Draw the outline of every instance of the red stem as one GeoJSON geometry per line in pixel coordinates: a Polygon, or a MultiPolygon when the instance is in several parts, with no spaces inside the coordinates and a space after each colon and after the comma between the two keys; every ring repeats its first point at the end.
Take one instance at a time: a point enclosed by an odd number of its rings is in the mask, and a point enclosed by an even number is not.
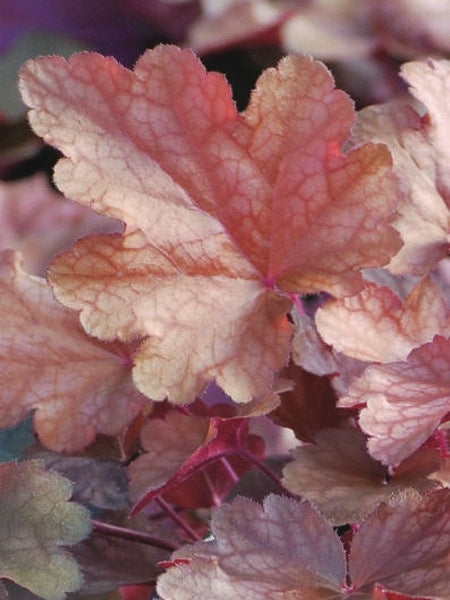
{"type": "Polygon", "coordinates": [[[279,487],[283,494],[291,498],[295,499],[299,499],[299,495],[294,494],[284,487],[279,478],[264,462],[260,461],[257,457],[247,451],[247,450],[242,449],[238,450],[242,457],[253,463],[253,464],[279,487]]]}
{"type": "Polygon", "coordinates": [[[156,496],[155,500],[171,519],[179,525],[193,540],[197,541],[201,541],[202,538],[174,511],[167,502],[165,502],[160,496],[156,496]]]}
{"type": "Polygon", "coordinates": [[[178,549],[178,545],[172,543],[150,535],[144,532],[137,531],[95,520],[92,520],[93,529],[97,532],[109,536],[132,541],[171,551],[178,549]]]}
{"type": "Polygon", "coordinates": [[[290,297],[298,312],[299,316],[304,316],[305,312],[302,301],[299,295],[297,294],[290,294],[290,297]]]}
{"type": "Polygon", "coordinates": [[[219,458],[222,465],[226,470],[230,478],[233,482],[233,483],[237,483],[239,481],[239,477],[226,456],[223,456],[219,458]]]}
{"type": "Polygon", "coordinates": [[[441,429],[437,429],[435,433],[439,446],[441,454],[443,458],[446,458],[450,456],[450,451],[446,435],[441,429]]]}

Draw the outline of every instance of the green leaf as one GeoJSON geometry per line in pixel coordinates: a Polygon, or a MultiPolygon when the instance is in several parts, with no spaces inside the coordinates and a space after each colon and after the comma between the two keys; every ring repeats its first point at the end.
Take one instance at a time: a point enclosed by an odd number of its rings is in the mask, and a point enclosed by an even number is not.
{"type": "Polygon", "coordinates": [[[13,427],[0,430],[0,462],[7,462],[19,458],[23,449],[35,442],[33,426],[33,418],[30,416],[17,425],[13,427]]]}
{"type": "Polygon", "coordinates": [[[0,578],[10,579],[46,600],[63,600],[68,592],[77,590],[82,584],[82,576],[74,559],[60,546],[76,544],[90,533],[90,521],[88,511],[78,504],[69,501],[72,491],[72,484],[65,478],[51,471],[46,471],[41,461],[28,461],[21,463],[11,462],[0,466],[0,578]]]}

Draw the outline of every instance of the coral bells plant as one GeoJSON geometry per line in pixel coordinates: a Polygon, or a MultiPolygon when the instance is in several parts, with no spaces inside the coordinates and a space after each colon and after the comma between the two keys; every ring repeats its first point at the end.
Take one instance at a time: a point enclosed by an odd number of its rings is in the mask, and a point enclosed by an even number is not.
{"type": "Polygon", "coordinates": [[[19,86],[35,133],[63,153],[54,170],[54,183],[66,199],[105,218],[103,233],[93,227],[51,260],[44,254],[32,264],[49,264],[45,279],[27,272],[19,252],[6,248],[1,255],[0,274],[2,323],[0,424],[14,439],[31,426],[37,442],[22,444],[20,460],[0,465],[0,506],[5,543],[0,549],[1,595],[12,598],[111,598],[160,598],[164,600],[204,600],[450,598],[450,508],[448,435],[450,407],[450,323],[448,307],[450,62],[430,60],[405,64],[401,73],[416,100],[367,108],[356,114],[352,100],[337,88],[325,65],[305,56],[287,56],[260,76],[245,112],[238,113],[224,75],[207,71],[192,51],[164,44],[144,53],[131,72],[111,58],[92,53],[37,58],[22,67],[19,86]]]}

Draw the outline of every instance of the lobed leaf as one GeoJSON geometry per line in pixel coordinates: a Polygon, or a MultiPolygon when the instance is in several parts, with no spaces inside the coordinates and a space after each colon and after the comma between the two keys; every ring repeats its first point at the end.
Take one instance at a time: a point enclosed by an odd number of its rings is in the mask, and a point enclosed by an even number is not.
{"type": "Polygon", "coordinates": [[[144,404],[144,398],[135,390],[131,378],[130,356],[132,348],[121,345],[107,345],[87,336],[80,326],[76,314],[60,305],[53,297],[45,280],[29,275],[22,270],[20,256],[12,251],[4,251],[0,256],[0,314],[2,318],[2,335],[0,339],[0,381],[2,389],[2,401],[0,407],[0,427],[10,427],[23,419],[31,410],[35,409],[34,420],[35,429],[42,442],[49,448],[74,452],[88,445],[98,432],[113,435],[118,433],[136,414],[144,404]]]}
{"type": "Polygon", "coordinates": [[[362,525],[354,537],[352,543],[349,572],[354,588],[366,589],[375,582],[392,591],[416,597],[447,598],[450,592],[450,565],[448,559],[450,548],[450,521],[448,517],[450,508],[450,489],[435,490],[423,497],[412,490],[406,490],[388,503],[382,503],[362,525]]]}
{"type": "Polygon", "coordinates": [[[67,62],[59,57],[45,57],[27,63],[22,72],[20,85],[34,130],[66,155],[55,168],[55,182],[67,196],[127,223],[124,237],[103,236],[85,239],[55,261],[49,275],[57,299],[80,312],[84,330],[105,340],[145,338],[135,359],[134,379],[138,388],[152,399],[188,403],[213,379],[238,403],[271,393],[275,371],[287,363],[292,328],[286,317],[291,305],[287,293],[326,290],[337,295],[355,292],[361,285],[360,268],[385,264],[401,244],[389,224],[400,195],[391,174],[391,158],[384,147],[368,144],[345,155],[340,151],[354,120],[352,103],[344,93],[334,90],[332,77],[322,65],[304,57],[287,57],[260,77],[246,112],[239,116],[223,76],[206,72],[192,52],[169,46],[160,46],[143,54],[132,73],[112,60],[90,53],[75,55],[67,62]]]}
{"type": "Polygon", "coordinates": [[[214,512],[211,527],[215,542],[201,542],[174,552],[174,559],[188,559],[185,564],[173,567],[159,579],[157,589],[160,596],[166,600],[183,600],[195,597],[204,597],[210,600],[248,598],[255,600],[264,600],[269,597],[279,600],[288,600],[303,592],[306,598],[313,600],[339,597],[339,590],[345,579],[345,557],[339,539],[328,524],[305,502],[301,503],[279,496],[271,495],[266,498],[262,507],[249,500],[241,498],[236,500],[230,505],[224,505],[214,512]]]}
{"type": "Polygon", "coordinates": [[[12,462],[0,465],[0,510],[2,517],[0,524],[0,578],[10,579],[47,600],[63,600],[68,592],[74,591],[81,587],[82,579],[77,563],[60,547],[75,544],[87,536],[90,530],[89,512],[79,505],[69,501],[73,487],[66,478],[45,469],[39,461],[29,461],[17,464],[12,462]]]}
{"type": "Polygon", "coordinates": [[[318,432],[313,444],[303,445],[292,452],[294,460],[285,466],[283,484],[292,492],[300,495],[311,502],[335,525],[360,522],[366,517],[382,502],[405,488],[412,487],[422,492],[436,487],[436,483],[426,478],[439,468],[439,452],[431,450],[421,452],[402,464],[389,478],[386,469],[369,455],[366,448],[366,438],[358,429],[328,429],[318,432]]]}
{"type": "Polygon", "coordinates": [[[450,334],[449,309],[445,298],[436,284],[427,278],[416,286],[404,302],[388,288],[368,282],[361,292],[349,298],[332,300],[319,309],[316,314],[316,321],[318,330],[323,339],[337,350],[360,360],[379,362],[391,362],[405,359],[412,349],[433,339],[434,335],[438,333],[445,336],[450,334]]]}
{"type": "Polygon", "coordinates": [[[386,464],[394,465],[410,455],[426,441],[450,411],[450,339],[435,335],[434,340],[415,349],[409,354],[406,361],[377,366],[368,367],[362,375],[352,383],[347,397],[341,403],[347,405],[367,403],[367,407],[361,411],[359,421],[361,426],[371,437],[368,443],[370,455],[386,464]]]}
{"type": "Polygon", "coordinates": [[[357,126],[354,132],[354,140],[359,143],[367,140],[385,142],[392,153],[395,171],[398,175],[408,200],[399,206],[399,215],[395,222],[395,226],[402,236],[404,246],[391,262],[388,268],[397,273],[411,273],[422,275],[432,269],[438,261],[448,255],[449,247],[448,236],[450,220],[450,188],[448,170],[449,151],[447,141],[450,130],[448,115],[448,102],[450,91],[450,61],[429,59],[425,62],[411,62],[402,66],[401,73],[406,82],[411,84],[410,91],[414,96],[425,104],[429,114],[422,116],[408,106],[403,106],[396,103],[366,108],[359,114],[357,126]]]}
{"type": "Polygon", "coordinates": [[[270,597],[279,600],[307,599],[312,600],[343,600],[350,597],[366,600],[386,597],[383,590],[414,597],[420,596],[440,600],[448,597],[450,578],[448,556],[450,548],[450,522],[448,518],[450,490],[444,489],[431,492],[423,497],[413,490],[406,490],[380,505],[362,524],[351,542],[348,575],[343,547],[330,525],[312,509],[308,503],[271,495],[265,499],[263,507],[243,498],[215,510],[212,521],[212,534],[215,541],[198,543],[176,550],[169,571],[159,578],[157,592],[165,600],[187,600],[193,598],[207,598],[211,600],[265,600],[270,597]]]}

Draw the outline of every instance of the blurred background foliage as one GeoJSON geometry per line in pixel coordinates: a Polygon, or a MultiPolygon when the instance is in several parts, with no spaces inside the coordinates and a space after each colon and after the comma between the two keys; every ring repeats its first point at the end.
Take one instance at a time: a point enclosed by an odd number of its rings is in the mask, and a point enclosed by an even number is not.
{"type": "Polygon", "coordinates": [[[336,79],[337,84],[352,96],[358,108],[399,97],[406,91],[398,75],[398,67],[404,61],[429,56],[446,57],[450,50],[450,3],[446,0],[32,0],[0,0],[0,178],[4,180],[20,179],[41,170],[50,175],[57,154],[34,137],[26,123],[26,112],[17,92],[17,71],[26,59],[45,54],[69,55],[77,51],[87,50],[113,56],[130,69],[143,52],[159,43],[173,43],[194,49],[201,57],[207,68],[225,73],[233,89],[238,108],[243,110],[256,80],[262,69],[276,64],[280,57],[289,52],[310,54],[326,62],[336,79]]]}

